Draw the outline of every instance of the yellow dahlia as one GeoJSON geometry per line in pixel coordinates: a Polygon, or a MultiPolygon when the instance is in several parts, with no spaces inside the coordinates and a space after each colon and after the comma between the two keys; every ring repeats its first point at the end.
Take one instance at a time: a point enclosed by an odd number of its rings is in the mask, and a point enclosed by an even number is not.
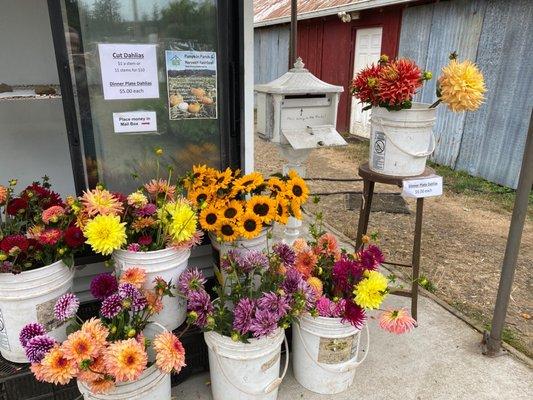
{"type": "Polygon", "coordinates": [[[143,287],[143,286],[146,281],[146,272],[143,268],[139,267],[130,267],[121,274],[119,282],[121,283],[128,283],[134,286],[139,289],[143,287]]]}
{"type": "Polygon", "coordinates": [[[159,218],[166,227],[168,235],[173,243],[179,243],[187,241],[193,237],[197,228],[197,217],[195,211],[185,202],[180,201],[176,202],[165,204],[163,208],[158,211],[159,218]]]}
{"type": "Polygon", "coordinates": [[[319,278],[315,277],[312,276],[307,279],[307,283],[311,286],[317,295],[317,297],[318,297],[322,296],[323,292],[323,284],[321,280],[319,278]]]}
{"type": "Polygon", "coordinates": [[[103,215],[117,215],[122,213],[123,207],[121,203],[112,193],[107,190],[99,188],[96,188],[90,191],[86,191],[80,199],[85,211],[90,217],[98,214],[103,215]]]}
{"type": "Polygon", "coordinates": [[[67,359],[72,360],[78,364],[83,361],[91,359],[97,355],[98,349],[94,342],[92,341],[92,337],[87,333],[80,330],[70,334],[67,339],[62,345],[64,353],[64,355],[67,359]]]}
{"type": "Polygon", "coordinates": [[[388,281],[386,277],[377,271],[366,271],[364,274],[364,279],[359,282],[355,287],[353,293],[355,296],[355,303],[363,308],[370,309],[374,309],[379,308],[387,293],[388,281]]]}
{"type": "Polygon", "coordinates": [[[147,360],[147,354],[144,347],[133,338],[125,340],[117,341],[110,344],[104,355],[104,362],[107,373],[115,377],[116,382],[133,381],[139,378],[139,377],[146,368],[147,360]]]}
{"type": "Polygon", "coordinates": [[[76,363],[72,360],[66,358],[62,347],[57,345],[47,353],[41,362],[42,367],[39,372],[45,381],[51,383],[65,385],[77,374],[78,370],[76,363]]]}
{"type": "Polygon", "coordinates": [[[127,201],[128,205],[140,208],[148,204],[148,198],[140,191],[136,191],[127,196],[127,201]]]}
{"type": "Polygon", "coordinates": [[[156,364],[161,371],[165,373],[171,373],[172,371],[179,373],[185,365],[185,351],[179,339],[170,332],[167,331],[157,335],[153,342],[153,346],[156,352],[156,364]]]}
{"type": "Polygon", "coordinates": [[[113,251],[121,248],[126,242],[126,234],[125,223],[121,223],[119,216],[107,215],[98,215],[93,219],[88,221],[84,229],[84,235],[87,239],[86,243],[90,245],[94,252],[109,256],[113,251]]]}
{"type": "Polygon", "coordinates": [[[439,79],[438,84],[440,91],[440,97],[442,101],[448,105],[451,110],[455,112],[468,111],[475,111],[480,107],[484,99],[484,94],[486,90],[483,76],[475,64],[469,60],[460,62],[454,59],[442,69],[442,74],[439,79]]]}

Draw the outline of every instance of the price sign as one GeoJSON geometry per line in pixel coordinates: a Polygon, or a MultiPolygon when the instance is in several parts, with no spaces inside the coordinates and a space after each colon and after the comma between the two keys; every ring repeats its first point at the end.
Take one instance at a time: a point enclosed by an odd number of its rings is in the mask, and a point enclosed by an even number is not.
{"type": "Polygon", "coordinates": [[[159,98],[159,86],[157,68],[156,45],[150,44],[98,44],[104,99],[108,100],[123,99],[132,99],[159,98]]]}
{"type": "Polygon", "coordinates": [[[432,175],[424,178],[416,179],[407,179],[403,180],[403,186],[402,195],[406,197],[420,198],[438,196],[442,195],[443,191],[443,180],[441,176],[436,175],[432,175]]]}

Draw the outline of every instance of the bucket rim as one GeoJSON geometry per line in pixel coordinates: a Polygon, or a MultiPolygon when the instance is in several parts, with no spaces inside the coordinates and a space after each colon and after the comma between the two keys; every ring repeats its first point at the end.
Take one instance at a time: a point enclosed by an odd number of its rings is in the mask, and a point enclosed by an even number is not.
{"type": "Polygon", "coordinates": [[[43,273],[49,272],[53,269],[60,269],[65,268],[71,271],[75,269],[67,266],[61,259],[51,264],[41,267],[27,271],[23,271],[19,274],[5,273],[0,273],[0,282],[8,282],[14,279],[20,281],[20,280],[25,281],[32,278],[40,278],[43,273]]]}
{"type": "Polygon", "coordinates": [[[249,355],[253,354],[253,356],[247,356],[246,359],[251,359],[263,357],[264,355],[276,350],[282,343],[284,339],[284,331],[282,328],[278,327],[271,336],[259,338],[253,338],[249,340],[249,343],[235,342],[228,336],[226,336],[214,331],[210,331],[204,332],[204,339],[209,349],[226,358],[242,360],[242,355],[246,354],[249,355]]]}
{"type": "Polygon", "coordinates": [[[120,249],[114,250],[113,255],[123,256],[134,255],[153,255],[155,256],[168,253],[170,254],[175,253],[180,254],[184,254],[191,253],[191,248],[187,248],[165,247],[167,248],[157,250],[145,251],[132,251],[125,249],[120,249]]]}

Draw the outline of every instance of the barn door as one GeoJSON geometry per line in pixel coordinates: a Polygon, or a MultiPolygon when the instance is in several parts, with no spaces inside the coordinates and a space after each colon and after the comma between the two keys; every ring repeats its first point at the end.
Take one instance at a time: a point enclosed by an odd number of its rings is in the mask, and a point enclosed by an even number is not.
{"type": "MultiPolygon", "coordinates": [[[[372,28],[357,29],[356,34],[356,39],[354,57],[354,75],[371,63],[378,61],[381,54],[382,27],[372,28]]],[[[369,137],[370,130],[369,123],[370,111],[362,111],[363,106],[354,98],[351,105],[350,133],[358,136],[369,137]]]]}

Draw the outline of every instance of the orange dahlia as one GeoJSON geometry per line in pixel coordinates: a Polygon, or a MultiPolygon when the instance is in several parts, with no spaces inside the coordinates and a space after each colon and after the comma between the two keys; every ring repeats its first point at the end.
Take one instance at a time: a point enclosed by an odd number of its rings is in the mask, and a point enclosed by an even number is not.
{"type": "Polygon", "coordinates": [[[401,108],[404,103],[411,101],[417,89],[421,87],[423,83],[422,76],[422,72],[414,61],[406,59],[399,59],[386,64],[382,67],[379,73],[379,78],[378,95],[381,103],[385,103],[391,107],[397,107],[401,108]]]}
{"type": "Polygon", "coordinates": [[[139,267],[130,267],[124,271],[120,277],[119,283],[129,283],[139,289],[143,286],[146,281],[146,271],[139,267]]]}
{"type": "Polygon", "coordinates": [[[312,272],[318,261],[317,257],[311,250],[307,250],[297,254],[295,263],[295,267],[305,278],[309,278],[311,276],[312,272]]]}
{"type": "Polygon", "coordinates": [[[44,381],[56,384],[67,384],[75,376],[78,371],[76,363],[72,360],[66,358],[63,348],[59,346],[56,346],[46,354],[41,363],[42,366],[39,372],[43,378],[44,381]]]}
{"type": "Polygon", "coordinates": [[[99,188],[96,188],[90,191],[86,191],[81,198],[81,202],[85,210],[85,213],[90,216],[101,215],[117,215],[121,214],[123,210],[123,206],[117,197],[107,190],[99,188]]]}
{"type": "Polygon", "coordinates": [[[131,227],[133,231],[138,232],[144,229],[149,228],[155,225],[156,223],[155,219],[151,217],[141,217],[137,219],[136,219],[132,222],[131,227]]]}
{"type": "Polygon", "coordinates": [[[112,389],[115,387],[115,383],[112,379],[105,377],[100,377],[100,378],[96,380],[89,383],[89,388],[91,392],[91,393],[98,394],[103,394],[107,393],[112,389]]]}
{"type": "Polygon", "coordinates": [[[163,305],[161,297],[157,296],[157,295],[154,291],[150,290],[146,290],[142,293],[144,293],[147,303],[152,314],[156,314],[160,313],[163,309],[163,305]]]}
{"type": "Polygon", "coordinates": [[[96,381],[102,378],[105,371],[105,367],[103,358],[104,357],[100,356],[92,360],[88,369],[81,369],[77,375],[77,379],[84,382],[88,383],[96,381]]]}
{"type": "Polygon", "coordinates": [[[102,323],[100,319],[93,317],[84,323],[81,328],[81,331],[89,334],[97,347],[101,353],[104,348],[107,344],[107,338],[109,334],[108,328],[102,323]]]}
{"type": "Polygon", "coordinates": [[[150,195],[156,197],[160,194],[164,194],[165,199],[173,199],[176,189],[174,185],[169,184],[169,182],[165,180],[161,179],[157,180],[153,179],[144,185],[145,188],[150,195]]]}
{"type": "Polygon", "coordinates": [[[86,332],[79,330],[69,335],[66,341],[63,342],[62,346],[64,355],[67,359],[75,361],[77,364],[85,360],[89,360],[97,355],[98,349],[96,345],[92,339],[91,335],[86,332]]]}
{"type": "Polygon", "coordinates": [[[42,364],[40,363],[32,363],[30,367],[31,372],[32,372],[37,380],[41,382],[45,382],[46,380],[44,373],[44,368],[42,364]]]}
{"type": "Polygon", "coordinates": [[[0,185],[0,205],[3,205],[6,201],[9,193],[8,189],[4,186],[0,185]]]}
{"type": "Polygon", "coordinates": [[[161,371],[165,373],[169,373],[174,371],[178,374],[185,365],[185,351],[179,339],[170,332],[167,331],[158,335],[153,342],[154,349],[156,350],[156,364],[161,371]]]}
{"type": "Polygon", "coordinates": [[[115,342],[109,345],[104,355],[104,361],[107,372],[114,377],[117,382],[133,381],[139,378],[139,377],[146,368],[147,360],[147,354],[143,345],[139,344],[136,339],[132,338],[131,339],[123,340],[115,342]]]}

